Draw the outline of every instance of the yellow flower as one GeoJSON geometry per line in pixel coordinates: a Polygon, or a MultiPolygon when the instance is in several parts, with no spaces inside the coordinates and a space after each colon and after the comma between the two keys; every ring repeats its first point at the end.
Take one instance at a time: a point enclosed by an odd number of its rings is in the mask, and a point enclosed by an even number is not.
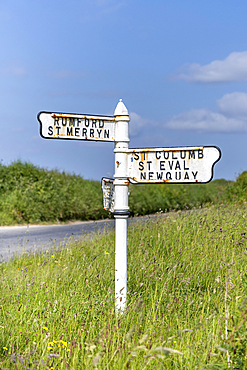
{"type": "Polygon", "coordinates": [[[41,328],[47,331],[48,329],[48,328],[44,326],[41,328]]]}
{"type": "Polygon", "coordinates": [[[70,349],[67,349],[67,352],[70,352],[70,349]]]}
{"type": "Polygon", "coordinates": [[[8,350],[6,347],[3,347],[3,349],[8,350]]]}
{"type": "Polygon", "coordinates": [[[48,345],[50,346],[54,346],[54,343],[53,342],[49,342],[48,345]]]}
{"type": "Polygon", "coordinates": [[[105,254],[109,254],[109,252],[105,252],[105,254]]]}
{"type": "Polygon", "coordinates": [[[54,343],[57,343],[59,341],[53,340],[54,343]]]}
{"type": "Polygon", "coordinates": [[[52,347],[48,347],[48,350],[52,350],[52,347]]]}
{"type": "Polygon", "coordinates": [[[54,258],[54,255],[53,255],[50,257],[54,258]]]}

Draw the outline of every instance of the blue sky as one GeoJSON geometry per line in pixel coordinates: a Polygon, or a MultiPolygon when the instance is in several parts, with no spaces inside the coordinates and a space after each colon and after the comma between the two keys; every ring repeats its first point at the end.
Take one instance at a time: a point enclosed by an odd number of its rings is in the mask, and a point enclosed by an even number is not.
{"type": "Polygon", "coordinates": [[[214,145],[221,147],[222,157],[215,167],[214,178],[235,179],[238,174],[247,169],[247,31],[246,23],[247,2],[243,0],[235,2],[231,0],[175,0],[171,1],[159,0],[50,0],[34,1],[0,0],[0,128],[0,158],[5,165],[17,159],[31,162],[38,166],[81,174],[84,178],[100,180],[102,176],[113,175],[114,171],[113,143],[109,143],[45,140],[40,137],[37,113],[42,110],[72,113],[113,114],[118,100],[122,98],[131,115],[130,130],[130,147],[156,147],[214,145]]]}

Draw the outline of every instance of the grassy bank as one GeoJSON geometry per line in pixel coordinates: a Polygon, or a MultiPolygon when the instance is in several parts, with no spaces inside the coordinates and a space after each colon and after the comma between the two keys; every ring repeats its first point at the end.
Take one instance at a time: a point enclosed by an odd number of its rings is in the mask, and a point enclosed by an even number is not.
{"type": "Polygon", "coordinates": [[[1,275],[0,335],[1,339],[0,358],[0,369],[21,369],[25,366],[31,369],[162,369],[228,369],[228,365],[233,369],[245,369],[247,337],[246,323],[247,281],[246,265],[247,231],[247,206],[243,203],[182,213],[173,214],[153,219],[144,224],[138,223],[128,229],[128,301],[125,313],[119,317],[114,313],[114,233],[99,235],[92,239],[70,244],[64,249],[31,256],[26,255],[0,265],[1,275]]]}
{"type": "MultiPolygon", "coordinates": [[[[36,167],[29,163],[15,162],[8,166],[0,165],[0,225],[27,224],[63,222],[77,220],[94,220],[112,217],[111,213],[104,210],[102,204],[102,194],[100,182],[86,180],[79,176],[54,170],[50,171],[36,167]]],[[[224,201],[247,200],[247,172],[243,172],[234,183],[224,180],[215,180],[208,184],[174,185],[161,184],[151,185],[130,185],[129,189],[130,193],[129,199],[130,211],[131,216],[138,215],[144,215],[162,211],[179,210],[202,207],[208,204],[217,203],[224,201]]]]}

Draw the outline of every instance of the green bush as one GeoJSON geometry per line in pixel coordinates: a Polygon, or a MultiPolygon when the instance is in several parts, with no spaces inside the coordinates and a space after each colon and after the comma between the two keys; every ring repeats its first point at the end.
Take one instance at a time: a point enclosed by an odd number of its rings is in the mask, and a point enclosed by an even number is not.
{"type": "Polygon", "coordinates": [[[0,165],[0,221],[3,224],[18,223],[29,223],[52,222],[75,220],[83,220],[105,218],[109,214],[102,208],[102,197],[100,183],[96,181],[88,181],[79,176],[63,173],[56,170],[50,171],[36,167],[29,163],[23,163],[19,161],[7,166],[0,165]]]}
{"type": "MultiPolygon", "coordinates": [[[[102,202],[102,192],[100,182],[86,180],[79,176],[55,170],[49,171],[30,164],[17,161],[8,166],[0,165],[0,225],[31,223],[63,222],[75,220],[94,220],[113,217],[111,213],[104,210],[102,202]]],[[[213,181],[207,184],[191,184],[183,185],[179,184],[129,185],[129,203],[131,216],[138,215],[144,215],[159,212],[165,212],[173,210],[181,210],[202,207],[208,204],[238,199],[242,201],[247,200],[247,170],[238,176],[236,182],[227,181],[223,179],[213,181]]]]}
{"type": "Polygon", "coordinates": [[[228,182],[222,179],[213,181],[207,184],[190,184],[186,185],[174,184],[173,185],[169,184],[139,185],[130,185],[130,197],[129,199],[131,215],[143,215],[163,211],[163,212],[175,210],[191,209],[195,207],[202,207],[210,203],[219,201],[223,199],[225,190],[228,186],[228,182]]]}
{"type": "Polygon", "coordinates": [[[239,174],[235,182],[232,182],[231,186],[228,187],[227,191],[227,195],[228,199],[236,199],[243,200],[241,201],[247,200],[247,171],[242,172],[244,173],[239,174]]]}

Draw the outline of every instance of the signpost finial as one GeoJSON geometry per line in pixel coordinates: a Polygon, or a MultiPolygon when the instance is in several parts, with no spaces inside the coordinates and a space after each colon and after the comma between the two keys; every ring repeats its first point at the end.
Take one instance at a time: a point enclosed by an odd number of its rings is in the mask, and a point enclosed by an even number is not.
{"type": "Polygon", "coordinates": [[[122,100],[121,98],[118,103],[114,112],[114,116],[128,116],[129,114],[127,109],[122,100]]]}

